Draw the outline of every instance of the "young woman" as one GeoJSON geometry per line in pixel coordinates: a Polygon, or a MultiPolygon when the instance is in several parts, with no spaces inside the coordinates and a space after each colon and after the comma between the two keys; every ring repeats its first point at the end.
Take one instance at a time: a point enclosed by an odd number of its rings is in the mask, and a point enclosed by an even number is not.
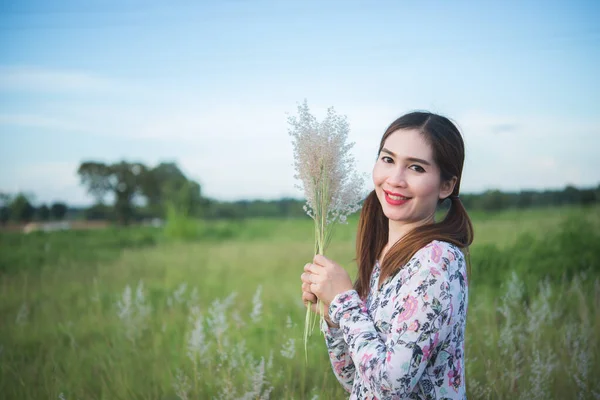
{"type": "Polygon", "coordinates": [[[445,117],[425,112],[414,112],[403,116],[392,123],[382,137],[377,160],[372,174],[375,189],[366,199],[361,212],[356,247],[358,266],[358,277],[354,285],[344,269],[334,262],[322,256],[316,256],[302,275],[302,300],[315,303],[318,298],[329,308],[322,327],[335,376],[354,399],[465,399],[464,344],[468,299],[467,266],[462,251],[472,243],[473,231],[471,222],[459,198],[459,190],[464,158],[464,144],[460,133],[453,123],[445,117]],[[451,208],[441,223],[434,220],[437,205],[449,198],[451,208]]]}

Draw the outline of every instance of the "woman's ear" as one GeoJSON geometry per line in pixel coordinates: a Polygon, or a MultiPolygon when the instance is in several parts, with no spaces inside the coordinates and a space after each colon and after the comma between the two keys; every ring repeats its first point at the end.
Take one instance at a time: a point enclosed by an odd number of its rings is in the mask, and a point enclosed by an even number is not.
{"type": "Polygon", "coordinates": [[[455,176],[450,179],[451,180],[444,181],[442,182],[439,197],[440,199],[444,199],[450,196],[454,190],[454,188],[457,182],[457,177],[455,176]]]}

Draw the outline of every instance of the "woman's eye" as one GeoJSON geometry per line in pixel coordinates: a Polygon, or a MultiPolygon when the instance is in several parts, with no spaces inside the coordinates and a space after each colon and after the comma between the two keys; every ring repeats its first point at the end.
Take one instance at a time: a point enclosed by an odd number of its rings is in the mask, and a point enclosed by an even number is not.
{"type": "Polygon", "coordinates": [[[393,163],[393,159],[392,158],[387,156],[383,156],[381,159],[386,163],[393,163]]]}
{"type": "Polygon", "coordinates": [[[417,172],[421,172],[419,173],[425,172],[425,171],[421,166],[417,165],[411,165],[410,168],[417,172]]]}

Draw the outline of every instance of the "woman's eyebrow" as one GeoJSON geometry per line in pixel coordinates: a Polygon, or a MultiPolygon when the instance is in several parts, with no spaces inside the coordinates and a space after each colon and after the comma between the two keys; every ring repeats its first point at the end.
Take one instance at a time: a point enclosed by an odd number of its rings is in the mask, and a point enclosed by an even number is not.
{"type": "MultiPolygon", "coordinates": [[[[413,157],[407,157],[406,160],[412,162],[416,162],[429,166],[431,166],[431,163],[425,160],[413,157]]],[[[397,155],[391,151],[385,148],[382,148],[381,152],[383,152],[392,156],[393,157],[397,158],[397,155]]]]}

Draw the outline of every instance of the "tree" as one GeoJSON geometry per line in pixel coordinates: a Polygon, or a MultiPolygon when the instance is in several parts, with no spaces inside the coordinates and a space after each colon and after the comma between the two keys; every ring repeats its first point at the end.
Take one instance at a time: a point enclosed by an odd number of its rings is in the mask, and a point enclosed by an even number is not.
{"type": "Polygon", "coordinates": [[[61,202],[56,202],[51,205],[50,210],[50,214],[53,219],[57,220],[61,220],[65,218],[68,208],[66,204],[61,202]]]}
{"type": "Polygon", "coordinates": [[[112,219],[113,209],[109,206],[102,203],[97,203],[84,211],[84,216],[86,220],[107,220],[112,219]]]}
{"type": "Polygon", "coordinates": [[[48,221],[50,217],[50,211],[49,207],[45,204],[42,204],[42,205],[38,207],[36,214],[37,214],[37,219],[41,221],[48,221]]]}
{"type": "Polygon", "coordinates": [[[109,166],[103,163],[95,162],[83,162],[78,169],[78,173],[82,184],[87,187],[88,193],[95,197],[98,203],[102,203],[105,197],[113,188],[113,183],[111,180],[111,171],[109,166]]]}
{"type": "Polygon", "coordinates": [[[170,163],[163,162],[147,172],[142,179],[142,192],[146,198],[148,203],[148,207],[153,214],[163,216],[165,215],[167,204],[180,209],[187,203],[186,210],[187,213],[193,213],[197,207],[197,203],[201,203],[200,185],[193,181],[189,181],[175,163],[170,163]]]}
{"type": "Polygon", "coordinates": [[[113,194],[114,198],[114,209],[115,215],[120,223],[124,225],[128,224],[132,218],[134,210],[133,206],[133,202],[136,197],[142,193],[142,184],[147,173],[147,167],[140,163],[131,163],[123,161],[110,165],[98,162],[85,162],[80,165],[78,172],[82,184],[87,186],[88,192],[94,196],[98,203],[102,203],[107,194],[113,194]]]}
{"type": "Polygon", "coordinates": [[[9,208],[11,201],[11,197],[9,194],[5,193],[0,193],[0,224],[4,225],[7,223],[10,218],[10,208],[9,208]]]}
{"type": "Polygon", "coordinates": [[[13,200],[10,205],[10,213],[13,219],[20,222],[28,222],[32,220],[35,213],[35,208],[31,204],[28,199],[24,194],[20,193],[13,200]]]}
{"type": "Polygon", "coordinates": [[[481,196],[479,204],[482,209],[488,211],[496,211],[504,209],[508,206],[508,198],[506,194],[498,190],[489,190],[484,193],[481,196]]]}

